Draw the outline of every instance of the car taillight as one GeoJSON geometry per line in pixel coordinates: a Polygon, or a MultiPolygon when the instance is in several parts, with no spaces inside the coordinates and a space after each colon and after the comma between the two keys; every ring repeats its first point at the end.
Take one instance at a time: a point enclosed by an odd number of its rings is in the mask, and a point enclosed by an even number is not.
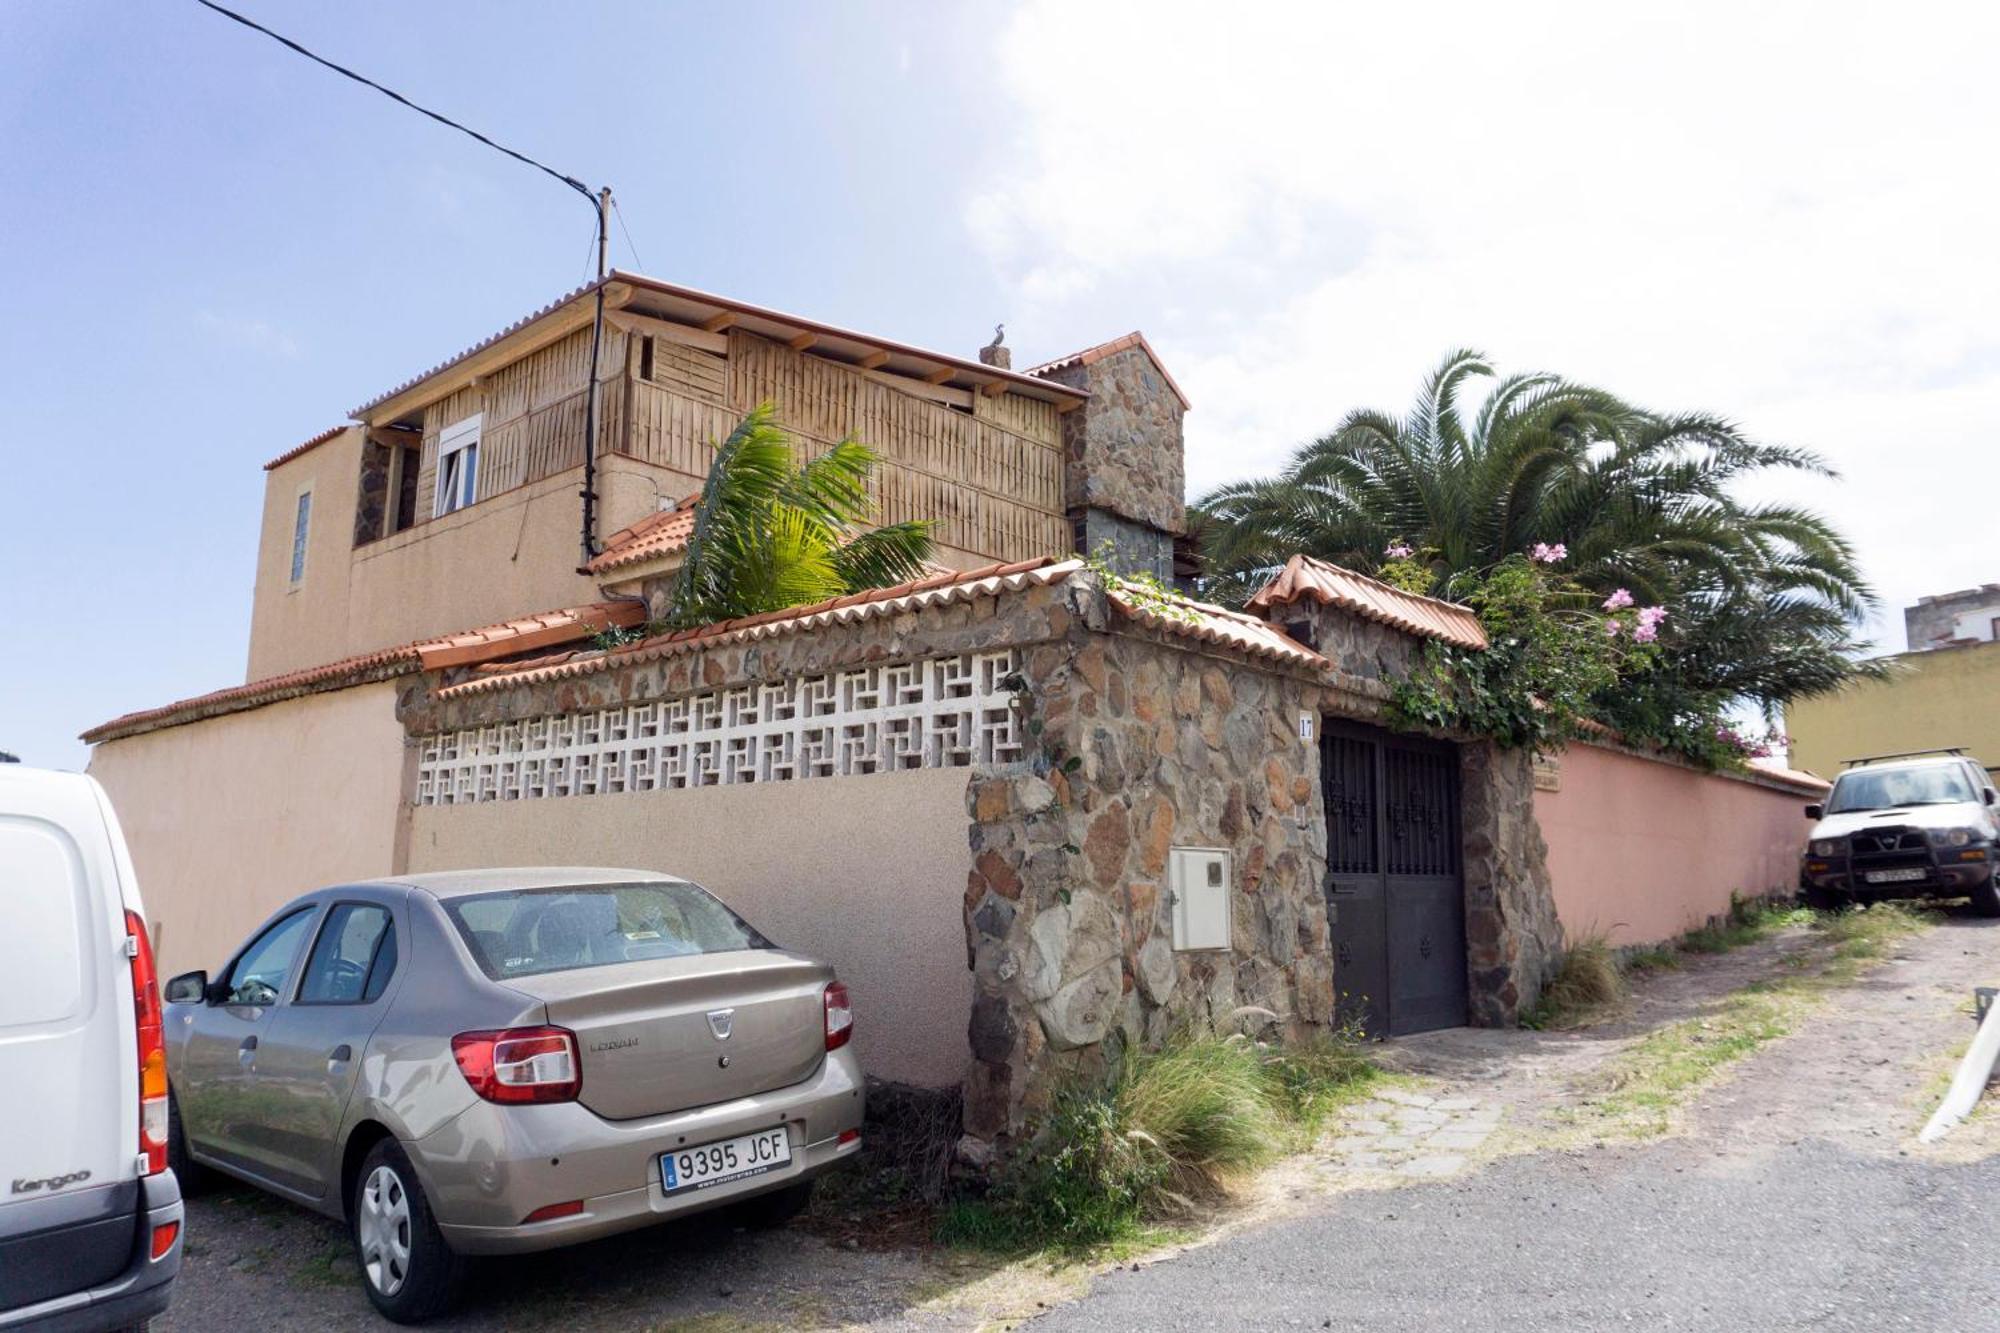
{"type": "Polygon", "coordinates": [[[852,1034],[853,1014],[848,988],[842,982],[836,981],[826,985],[823,998],[824,1016],[825,1050],[833,1051],[847,1044],[852,1034]]]}
{"type": "Polygon", "coordinates": [[[451,1040],[455,1061],[474,1092],[488,1101],[511,1104],[572,1101],[580,1094],[581,1078],[575,1038],[569,1031],[556,1027],[540,1026],[460,1033],[451,1040]]]}
{"type": "Polygon", "coordinates": [[[144,923],[137,913],[127,910],[124,921],[132,942],[131,973],[137,1035],[137,1056],[139,1079],[139,1149],[147,1164],[145,1173],[151,1176],[167,1169],[168,1113],[168,1085],[162,1017],[155,964],[144,923]]]}

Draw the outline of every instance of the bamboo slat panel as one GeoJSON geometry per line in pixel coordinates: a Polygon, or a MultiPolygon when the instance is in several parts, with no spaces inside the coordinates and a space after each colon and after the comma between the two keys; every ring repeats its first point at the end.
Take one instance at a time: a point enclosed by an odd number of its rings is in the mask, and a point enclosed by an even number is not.
{"type": "Polygon", "coordinates": [[[873,447],[885,460],[877,479],[882,522],[927,518],[937,521],[940,543],[997,559],[1018,559],[1064,551],[1069,547],[1068,526],[1061,516],[1064,468],[1054,408],[1042,412],[1005,410],[989,421],[921,397],[837,363],[803,354],[761,338],[736,332],[730,340],[728,407],[735,414],[769,398],[786,427],[820,448],[851,434],[873,447]],[[1015,432],[1016,425],[1041,432],[1040,439],[1015,432]]]}
{"type": "MultiPolygon", "coordinates": [[[[590,333],[586,328],[497,371],[480,383],[460,390],[426,408],[418,486],[418,520],[424,522],[433,516],[438,437],[445,428],[475,414],[484,414],[480,432],[478,493],[482,499],[582,464],[586,408],[584,389],[588,377],[590,333]]],[[[600,357],[600,383],[615,382],[627,354],[625,333],[607,327],[600,357]]],[[[600,394],[600,413],[614,411],[619,395],[609,390],[600,394]]],[[[619,438],[607,419],[600,437],[608,442],[619,438]]]]}

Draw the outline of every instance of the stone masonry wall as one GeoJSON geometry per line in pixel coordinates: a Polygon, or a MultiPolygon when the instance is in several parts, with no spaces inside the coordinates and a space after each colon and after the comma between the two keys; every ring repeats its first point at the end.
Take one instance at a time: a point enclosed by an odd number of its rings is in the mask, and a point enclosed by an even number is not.
{"type": "Polygon", "coordinates": [[[966,1090],[967,1155],[975,1160],[1019,1135],[1065,1079],[1100,1071],[1128,1043],[1156,1045],[1178,1030],[1294,1030],[1328,1021],[1334,998],[1322,882],[1325,852],[1316,749],[1296,736],[1296,718],[1318,695],[1317,683],[1131,632],[1095,633],[1101,611],[1063,640],[1041,645],[1028,657],[1021,695],[1041,751],[1024,772],[984,774],[968,790],[975,864],[966,891],[967,942],[976,982],[970,1041],[974,1061],[966,1090]],[[1170,847],[1224,847],[1232,851],[1232,946],[1228,952],[1174,952],[1166,875],[1170,847]]]}
{"type": "Polygon", "coordinates": [[[1180,399],[1144,349],[1136,344],[1092,362],[1071,365],[1047,372],[1047,379],[1086,389],[1092,395],[1082,407],[1064,414],[1062,424],[1067,461],[1066,506],[1073,521],[1084,508],[1099,508],[1171,534],[1182,531],[1185,521],[1183,415],[1180,399]]]}

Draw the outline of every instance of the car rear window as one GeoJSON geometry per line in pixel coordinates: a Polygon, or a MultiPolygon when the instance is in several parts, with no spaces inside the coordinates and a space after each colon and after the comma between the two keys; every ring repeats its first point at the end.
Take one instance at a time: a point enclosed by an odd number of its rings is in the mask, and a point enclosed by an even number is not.
{"type": "Polygon", "coordinates": [[[773,945],[706,890],[685,882],[505,890],[445,900],[446,909],[486,974],[495,980],[639,960],[768,948],[773,945]]]}

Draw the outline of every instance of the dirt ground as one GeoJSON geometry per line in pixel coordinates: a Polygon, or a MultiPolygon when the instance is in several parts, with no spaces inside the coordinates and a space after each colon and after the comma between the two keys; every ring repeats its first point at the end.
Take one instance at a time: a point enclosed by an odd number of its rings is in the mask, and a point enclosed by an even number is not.
{"type": "MultiPolygon", "coordinates": [[[[773,1234],[739,1230],[716,1216],[479,1268],[462,1311],[435,1327],[468,1330],[560,1325],[571,1331],[642,1329],[735,1333],[778,1328],[967,1329],[1011,1326],[1082,1294],[1091,1274],[1032,1263],[1010,1265],[897,1239],[866,1215],[824,1212],[773,1234]]],[[[1816,1136],[1872,1153],[1966,1161],[2000,1152],[2000,1114],[1985,1111],[1934,1149],[1913,1142],[1974,1027],[1968,1016],[1971,986],[2000,980],[2000,924],[1955,913],[1933,929],[1894,944],[1883,961],[1826,994],[1792,1034],[1759,1050],[1701,1089],[1672,1127],[1695,1150],[1749,1154],[1816,1136]]],[[[1609,1018],[1573,1033],[1454,1029],[1381,1046],[1384,1063],[1430,1096],[1468,1096],[1503,1108],[1502,1130],[1467,1169],[1475,1172],[1494,1157],[1538,1153],[1572,1157],[1595,1150],[1574,1136],[1573,1108],[1590,1096],[1606,1063],[1664,1024],[1700,1019],[1745,985],[1794,973],[1818,943],[1800,927],[1724,955],[1688,957],[1680,968],[1640,978],[1629,1001],[1609,1018]]],[[[190,1204],[187,1264],[162,1329],[382,1327],[361,1292],[340,1227],[245,1188],[225,1187],[190,1204]]],[[[1202,1245],[1312,1208],[1332,1190],[1350,1188],[1309,1157],[1280,1165],[1193,1245],[1202,1245]]],[[[1176,1249],[1146,1259],[1171,1263],[1176,1249]]]]}

